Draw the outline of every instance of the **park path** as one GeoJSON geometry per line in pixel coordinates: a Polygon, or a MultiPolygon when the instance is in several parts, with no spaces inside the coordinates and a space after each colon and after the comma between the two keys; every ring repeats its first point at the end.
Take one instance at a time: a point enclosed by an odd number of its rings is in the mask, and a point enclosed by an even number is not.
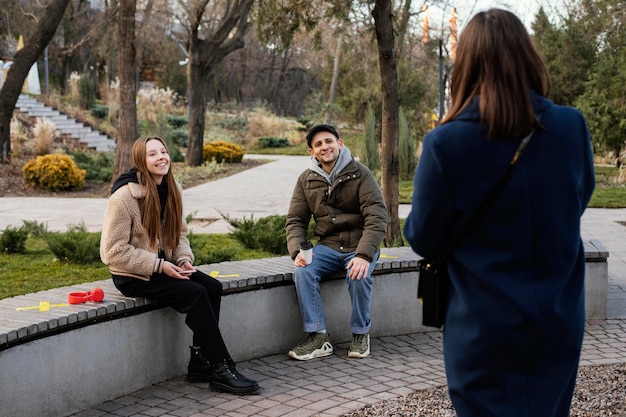
{"type": "MultiPolygon", "coordinates": [[[[299,174],[307,168],[310,158],[306,156],[264,155],[246,155],[245,158],[268,160],[268,162],[227,177],[206,183],[184,190],[183,194],[185,215],[191,214],[194,219],[189,226],[194,233],[228,233],[230,229],[228,224],[220,214],[239,219],[253,217],[258,218],[279,214],[286,214],[294,185],[299,174]]],[[[20,227],[24,220],[46,224],[49,231],[66,231],[68,225],[84,224],[88,231],[96,232],[101,230],[104,211],[107,203],[107,198],[66,198],[44,197],[0,197],[0,231],[9,226],[20,227]]],[[[401,205],[399,210],[401,219],[408,214],[409,205],[401,205]]]]}
{"type": "MultiPolygon", "coordinates": [[[[183,194],[185,215],[192,214],[197,220],[192,223],[192,231],[199,233],[228,233],[228,224],[221,217],[220,212],[234,218],[253,217],[258,218],[276,214],[286,214],[291,194],[297,177],[308,166],[309,156],[245,155],[246,157],[271,161],[227,177],[184,190],[183,194]]],[[[103,217],[107,202],[107,198],[12,197],[0,197],[0,231],[9,226],[20,227],[24,220],[37,222],[46,224],[49,231],[66,231],[68,225],[84,223],[88,231],[96,232],[101,230],[103,217]]]]}

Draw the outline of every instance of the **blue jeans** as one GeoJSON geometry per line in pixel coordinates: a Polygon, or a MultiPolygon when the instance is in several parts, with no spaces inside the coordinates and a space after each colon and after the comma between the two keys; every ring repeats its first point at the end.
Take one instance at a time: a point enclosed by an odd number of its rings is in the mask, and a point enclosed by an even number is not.
{"type": "Polygon", "coordinates": [[[346,268],[351,259],[355,256],[354,252],[343,253],[332,249],[324,245],[316,245],[313,249],[313,258],[312,263],[304,267],[296,267],[293,276],[300,309],[302,315],[304,331],[308,333],[326,329],[320,286],[320,282],[323,277],[330,274],[346,270],[346,280],[352,305],[352,310],[350,322],[350,331],[354,334],[363,334],[368,333],[371,325],[370,310],[373,282],[372,273],[379,255],[378,251],[371,263],[366,277],[359,280],[352,280],[349,276],[346,268]]]}

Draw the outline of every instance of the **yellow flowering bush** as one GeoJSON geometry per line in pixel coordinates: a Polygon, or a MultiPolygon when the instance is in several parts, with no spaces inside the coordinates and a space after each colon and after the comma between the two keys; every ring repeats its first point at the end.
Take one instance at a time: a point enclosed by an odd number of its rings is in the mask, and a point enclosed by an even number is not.
{"type": "Polygon", "coordinates": [[[49,155],[38,156],[34,159],[27,162],[22,169],[22,173],[25,183],[30,186],[56,192],[57,191],[79,190],[83,188],[86,171],[78,168],[74,161],[68,155],[56,154],[47,154],[49,155]]]}
{"type": "Polygon", "coordinates": [[[243,148],[239,145],[223,141],[207,142],[203,148],[203,161],[209,162],[213,160],[219,163],[224,162],[231,163],[235,162],[238,163],[242,161],[244,153],[243,148]]]}

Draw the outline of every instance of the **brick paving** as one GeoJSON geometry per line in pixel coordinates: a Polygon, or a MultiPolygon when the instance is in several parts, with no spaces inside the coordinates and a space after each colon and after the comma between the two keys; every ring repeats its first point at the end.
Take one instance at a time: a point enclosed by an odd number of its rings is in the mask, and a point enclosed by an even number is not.
{"type": "MultiPolygon", "coordinates": [[[[370,404],[428,388],[445,385],[445,378],[441,348],[441,331],[430,332],[372,339],[372,355],[364,359],[348,359],[346,345],[337,345],[332,356],[304,362],[291,360],[286,354],[279,354],[240,363],[239,368],[245,375],[257,380],[262,388],[258,395],[238,396],[216,392],[210,389],[207,383],[188,383],[182,376],[138,391],[132,394],[102,404],[73,416],[80,417],[139,416],[167,417],[172,416],[217,416],[232,417],[255,416],[269,417],[278,416],[340,416],[370,404]]],[[[601,323],[589,324],[586,331],[581,366],[626,362],[626,319],[609,319],[601,323]]]]}

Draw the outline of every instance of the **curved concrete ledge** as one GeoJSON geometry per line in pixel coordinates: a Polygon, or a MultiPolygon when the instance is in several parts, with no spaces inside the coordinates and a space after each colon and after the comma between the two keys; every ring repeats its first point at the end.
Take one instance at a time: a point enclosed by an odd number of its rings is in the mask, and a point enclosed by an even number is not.
{"type": "MultiPolygon", "coordinates": [[[[185,326],[183,315],[145,299],[124,297],[115,288],[110,279],[78,286],[66,287],[0,300],[0,386],[5,400],[0,408],[0,416],[65,416],[156,383],[185,374],[192,334],[185,326]],[[68,292],[90,290],[96,287],[103,288],[106,298],[100,303],[91,302],[77,305],[66,305],[68,292]]],[[[302,337],[301,320],[294,288],[291,279],[292,261],[287,257],[203,265],[197,268],[221,280],[224,290],[220,327],[234,359],[240,361],[285,352],[302,337]]],[[[435,330],[421,325],[421,311],[416,300],[418,257],[408,247],[384,249],[375,271],[374,295],[372,305],[372,338],[435,330]]],[[[608,283],[607,250],[597,241],[584,242],[587,260],[586,295],[587,319],[605,319],[608,283]]],[[[351,336],[348,330],[350,310],[349,298],[342,276],[328,278],[322,287],[329,330],[333,343],[348,342],[351,336]]]]}

